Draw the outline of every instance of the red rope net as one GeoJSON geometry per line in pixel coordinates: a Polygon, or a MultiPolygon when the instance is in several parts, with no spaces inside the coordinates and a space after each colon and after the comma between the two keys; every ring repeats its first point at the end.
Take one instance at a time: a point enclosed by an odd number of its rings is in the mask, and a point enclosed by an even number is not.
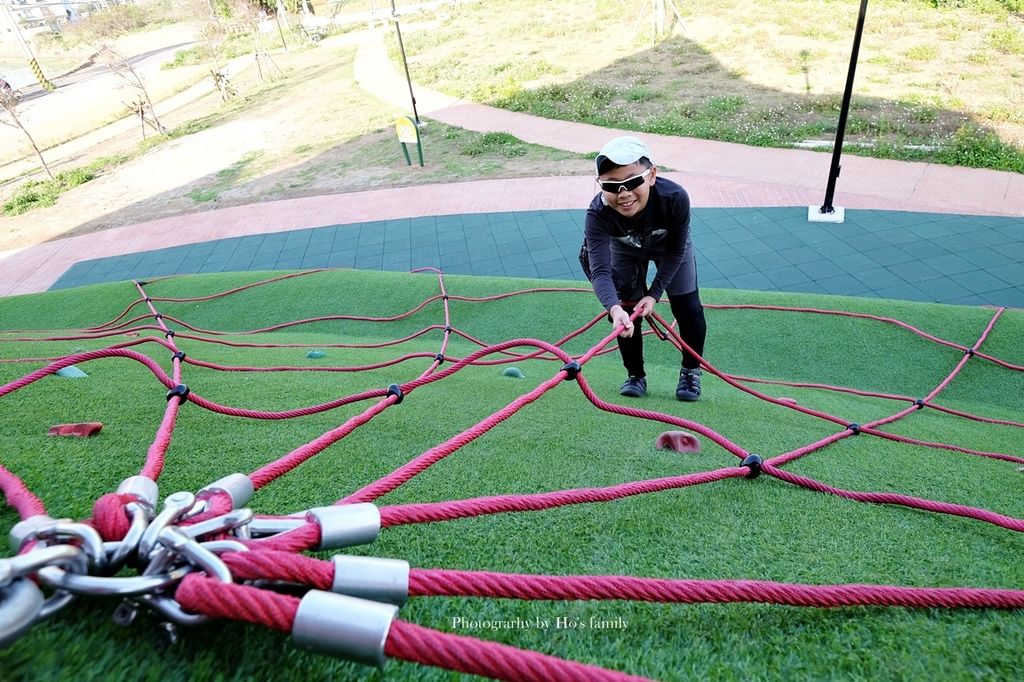
{"type": "MultiPolygon", "coordinates": [[[[1022,422],[974,415],[933,402],[971,359],[1016,372],[1024,368],[978,351],[1004,312],[996,309],[974,345],[966,347],[932,335],[896,319],[834,310],[745,305],[705,306],[714,310],[753,309],[848,317],[894,326],[929,341],[965,353],[943,380],[923,398],[814,383],[785,382],[730,375],[702,359],[702,367],[733,388],[770,403],[829,424],[832,434],[762,461],[718,431],[689,419],[602,401],[581,372],[593,358],[613,350],[616,329],[575,358],[563,348],[602,321],[600,315],[553,343],[525,338],[490,344],[452,326],[450,300],[481,303],[522,295],[589,291],[544,288],[474,298],[449,295],[442,273],[435,271],[440,291],[406,312],[388,316],[326,315],[234,332],[204,329],[159,312],[156,302],[205,302],[320,271],[279,276],[208,296],[189,298],[151,297],[142,283],[135,283],[140,297],[110,321],[70,334],[53,335],[45,330],[0,331],[0,341],[29,342],[100,339],[156,329],[164,338],[148,336],[58,358],[43,359],[48,364],[0,387],[1,399],[69,366],[107,358],[129,359],[143,364],[167,390],[182,384],[183,364],[229,372],[355,372],[433,357],[419,377],[388,389],[369,390],[308,407],[269,411],[218,404],[191,390],[169,400],[139,475],[156,481],[161,475],[183,402],[220,414],[259,420],[281,420],[317,414],[367,400],[376,402],[338,426],[247,475],[259,491],[368,423],[418,389],[452,376],[468,367],[540,359],[564,363],[549,378],[473,426],[419,455],[389,474],[346,495],[337,504],[366,503],[394,491],[567,381],[573,381],[589,404],[609,413],[676,426],[701,434],[744,463],[740,466],[600,487],[423,503],[390,505],[380,508],[381,527],[440,522],[482,515],[545,510],[569,505],[597,503],[762,474],[795,486],[856,501],[899,506],[978,520],[1014,531],[1024,531],[1024,520],[979,508],[899,494],[845,490],[781,468],[788,463],[855,435],[1024,464],[1024,457],[899,436],[879,429],[923,408],[991,425],[1020,429],[1022,422]],[[324,321],[356,321],[382,324],[406,319],[440,301],[444,322],[386,342],[320,344],[332,348],[383,348],[398,346],[431,332],[443,332],[438,354],[410,353],[385,362],[359,366],[230,366],[198,359],[180,351],[176,340],[241,348],[297,348],[303,344],[247,343],[218,338],[268,333],[324,321]],[[749,386],[758,382],[827,391],[910,404],[888,416],[860,426],[845,418],[765,394],[749,386]],[[155,343],[174,353],[170,376],[155,360],[129,347],[155,343]],[[480,347],[461,359],[446,354],[452,333],[480,347]],[[126,319],[137,306],[145,306],[150,313],[126,319]],[[166,322],[196,332],[178,335],[166,322]],[[157,324],[135,324],[152,318],[157,324]]],[[[549,576],[413,568],[408,591],[412,597],[451,596],[537,600],[628,600],[673,603],[720,603],[747,602],[822,607],[877,605],[923,608],[1024,608],[1024,591],[974,588],[929,588],[876,585],[804,585],[752,580],[678,580],[620,576],[549,576]]],[[[385,650],[390,657],[508,680],[611,680],[638,679],[616,672],[474,638],[440,632],[396,619],[388,632],[385,650]]],[[[298,528],[269,538],[245,541],[250,551],[225,553],[222,558],[236,580],[275,581],[323,590],[332,587],[334,565],[299,553],[318,546],[322,537],[317,523],[301,523],[298,528]]],[[[174,596],[184,608],[215,618],[232,618],[287,632],[292,629],[299,599],[255,586],[219,582],[191,573],[179,585],[174,596]]],[[[90,521],[108,542],[123,539],[130,529],[124,507],[136,498],[112,492],[97,499],[90,521]]],[[[0,489],[21,518],[47,513],[44,505],[15,474],[0,465],[0,489]]],[[[671,324],[654,313],[651,332],[681,349],[689,349],[671,324]]],[[[207,511],[188,522],[197,523],[230,510],[227,496],[212,494],[207,511]]],[[[4,358],[5,362],[40,362],[36,359],[4,358]]]]}

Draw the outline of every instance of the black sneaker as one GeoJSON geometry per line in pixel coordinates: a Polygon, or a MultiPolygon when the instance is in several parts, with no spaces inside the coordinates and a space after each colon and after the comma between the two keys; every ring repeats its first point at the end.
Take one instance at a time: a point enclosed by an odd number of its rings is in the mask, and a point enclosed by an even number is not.
{"type": "Polygon", "coordinates": [[[629,376],[623,384],[620,390],[620,395],[630,397],[640,397],[645,396],[647,384],[645,377],[629,376]]]}
{"type": "Polygon", "coordinates": [[[699,400],[701,392],[701,382],[702,370],[698,368],[694,369],[683,368],[680,373],[679,380],[676,391],[677,400],[690,402],[699,400]]]}

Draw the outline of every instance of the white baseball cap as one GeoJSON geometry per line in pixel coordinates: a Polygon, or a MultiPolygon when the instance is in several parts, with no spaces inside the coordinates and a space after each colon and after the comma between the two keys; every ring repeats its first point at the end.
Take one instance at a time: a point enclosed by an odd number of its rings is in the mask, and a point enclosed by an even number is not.
{"type": "Polygon", "coordinates": [[[629,165],[644,157],[655,163],[646,144],[638,138],[630,136],[620,136],[610,140],[603,146],[595,160],[596,169],[599,175],[603,166],[607,160],[618,166],[624,166],[629,165]]]}

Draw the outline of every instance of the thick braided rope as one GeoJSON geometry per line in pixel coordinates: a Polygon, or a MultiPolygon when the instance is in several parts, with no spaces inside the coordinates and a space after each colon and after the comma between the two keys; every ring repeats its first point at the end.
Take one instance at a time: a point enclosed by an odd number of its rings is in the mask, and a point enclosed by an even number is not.
{"type": "MultiPolygon", "coordinates": [[[[252,283],[221,292],[201,297],[183,298],[153,298],[154,301],[171,302],[179,303],[208,301],[274,282],[321,272],[323,269],[287,274],[252,283]]],[[[97,331],[111,326],[123,318],[137,305],[145,301],[144,297],[134,301],[119,315],[108,322],[86,329],[86,331],[97,331]]]]}
{"type": "MultiPolygon", "coordinates": [[[[110,331],[84,334],[61,336],[33,337],[19,337],[4,339],[6,341],[29,342],[77,341],[104,338],[112,336],[124,335],[128,335],[147,330],[163,331],[158,325],[152,324],[143,325],[120,331],[110,331]]],[[[141,320],[152,316],[143,316],[141,320]]]]}
{"type": "Polygon", "coordinates": [[[730,453],[742,459],[749,453],[743,448],[716,431],[702,424],[676,416],[628,407],[607,402],[599,398],[581,373],[576,377],[581,391],[590,403],[602,410],[611,413],[670,424],[704,435],[730,453]]]}
{"type": "Polygon", "coordinates": [[[130,527],[130,522],[125,508],[128,503],[136,501],[135,495],[112,493],[108,493],[97,499],[93,506],[93,516],[90,522],[97,530],[104,541],[119,541],[125,537],[130,527]]]}
{"type": "Polygon", "coordinates": [[[295,597],[277,594],[250,586],[223,583],[207,578],[200,574],[193,573],[186,576],[176,589],[175,598],[186,610],[211,617],[238,620],[261,625],[284,632],[291,632],[300,600],[295,597]]]}
{"type": "Polygon", "coordinates": [[[858,501],[880,504],[896,504],[923,510],[975,519],[1015,531],[1024,533],[1024,520],[999,514],[986,510],[967,506],[929,500],[900,494],[890,493],[859,492],[840,489],[806,477],[800,476],[766,463],[762,465],[763,472],[779,479],[814,491],[828,493],[841,497],[858,501]]]}
{"type": "Polygon", "coordinates": [[[224,553],[221,557],[230,570],[233,577],[240,580],[251,580],[268,579],[298,584],[322,590],[330,590],[334,579],[334,566],[331,562],[319,560],[296,553],[270,550],[224,553]]]}
{"type": "MultiPolygon", "coordinates": [[[[60,359],[5,385],[0,386],[0,397],[18,390],[71,365],[109,357],[124,357],[135,360],[143,364],[169,389],[175,386],[174,382],[159,365],[156,361],[140,353],[120,348],[110,348],[73,354],[60,359]]],[[[207,400],[193,392],[189,393],[188,401],[217,413],[259,419],[285,419],[314,414],[373,397],[380,397],[386,394],[385,389],[375,389],[314,406],[277,412],[253,410],[224,406],[207,400]]]]}
{"type": "Polygon", "coordinates": [[[412,569],[410,573],[409,596],[453,596],[542,600],[626,600],[671,603],[730,603],[749,602],[808,607],[889,606],[920,608],[1024,608],[1024,590],[972,588],[931,588],[860,584],[830,585],[809,585],[750,580],[687,580],[607,576],[548,576],[434,569],[412,569]]]}
{"type": "Polygon", "coordinates": [[[791,451],[766,460],[764,464],[769,464],[778,467],[807,455],[835,442],[855,435],[849,430],[845,430],[831,435],[820,440],[806,445],[791,451]]]}
{"type": "Polygon", "coordinates": [[[261,539],[245,541],[248,546],[261,551],[299,552],[311,549],[320,545],[322,538],[320,527],[315,523],[308,523],[294,530],[269,537],[261,539]]]}
{"type": "Polygon", "coordinates": [[[632,496],[691,486],[745,476],[749,469],[742,467],[730,467],[712,471],[627,483],[601,488],[588,488],[522,495],[510,495],[474,498],[464,500],[428,503],[420,503],[385,506],[380,508],[381,527],[452,520],[482,515],[514,512],[537,511],[574,504],[607,502],[632,496]]]}
{"type": "Polygon", "coordinates": [[[394,490],[425,470],[467,444],[483,435],[527,405],[535,401],[563,381],[565,372],[560,372],[557,376],[544,382],[532,391],[518,398],[497,412],[442,444],[430,449],[385,477],[343,498],[339,503],[346,504],[372,501],[394,490]]]}
{"type": "Polygon", "coordinates": [[[265,367],[253,366],[233,366],[186,358],[187,363],[196,366],[219,371],[232,372],[316,372],[341,373],[352,373],[370,370],[380,369],[397,365],[411,360],[425,358],[434,358],[436,354],[428,352],[414,352],[388,360],[372,364],[356,366],[269,366],[265,367]]]}
{"type": "MultiPolygon", "coordinates": [[[[385,654],[390,657],[504,680],[538,682],[549,682],[553,680],[577,682],[622,682],[645,679],[588,665],[478,639],[440,632],[395,619],[391,625],[385,645],[385,654]]],[[[228,618],[258,624],[289,633],[294,625],[300,599],[247,586],[217,582],[191,573],[178,586],[175,597],[185,609],[215,618],[228,618]]]]}
{"type": "Polygon", "coordinates": [[[748,304],[711,304],[704,306],[710,309],[727,310],[755,310],[802,313],[847,317],[877,321],[903,328],[921,337],[939,344],[960,350],[965,351],[966,347],[944,339],[934,336],[898,319],[862,313],[805,307],[791,307],[748,304]]]}
{"type": "MultiPolygon", "coordinates": [[[[697,580],[635,577],[631,576],[562,576],[413,568],[409,572],[409,597],[447,596],[533,600],[622,600],[664,603],[735,603],[746,602],[821,608],[876,606],[922,608],[990,608],[1011,609],[1024,608],[1024,590],[977,588],[935,588],[865,584],[810,585],[754,580],[697,580]]],[[[246,580],[269,579],[329,590],[334,578],[334,563],[289,553],[253,551],[228,553],[222,556],[236,578],[246,580]]]]}
{"type": "Polygon", "coordinates": [[[741,391],[765,401],[845,426],[848,422],[837,416],[822,411],[809,408],[779,399],[742,384],[706,361],[703,357],[693,351],[674,328],[665,321],[657,312],[651,314],[652,324],[656,322],[664,328],[667,335],[675,346],[690,353],[700,361],[702,367],[728,384],[741,391]]]}
{"type": "Polygon", "coordinates": [[[1024,422],[1020,422],[1008,420],[991,418],[980,416],[932,403],[926,403],[924,406],[946,413],[976,421],[993,424],[1009,426],[1019,428],[1024,428],[1024,422]]]}
{"type": "Polygon", "coordinates": [[[164,415],[153,441],[148,450],[145,465],[139,475],[157,481],[163,469],[166,453],[170,446],[181,402],[180,398],[176,397],[167,401],[164,415]]]}
{"type": "Polygon", "coordinates": [[[937,449],[941,449],[978,456],[1012,462],[1024,465],[1024,458],[1008,454],[988,451],[982,451],[941,443],[921,440],[889,433],[872,428],[861,427],[861,431],[887,440],[937,449]]]}
{"type": "Polygon", "coordinates": [[[0,397],[4,396],[27,386],[47,376],[54,374],[59,370],[75,364],[108,357],[127,357],[143,364],[168,388],[174,388],[171,379],[157,363],[149,357],[134,351],[122,349],[103,349],[70,355],[36,370],[20,378],[0,387],[0,397]]]}
{"type": "Polygon", "coordinates": [[[375,416],[397,402],[397,396],[389,395],[360,414],[352,417],[340,426],[299,447],[283,457],[255,471],[249,475],[256,491],[282,475],[293,470],[301,464],[343,438],[360,426],[368,422],[375,416]]]}
{"type": "Polygon", "coordinates": [[[22,520],[33,516],[47,514],[44,504],[36,495],[31,492],[20,478],[0,464],[0,489],[4,494],[7,504],[17,512],[22,520]]]}

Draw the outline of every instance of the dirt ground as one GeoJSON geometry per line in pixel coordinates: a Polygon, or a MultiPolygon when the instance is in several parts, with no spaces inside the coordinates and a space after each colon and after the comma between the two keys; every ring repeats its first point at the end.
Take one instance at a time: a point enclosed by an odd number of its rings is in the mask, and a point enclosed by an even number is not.
{"type": "MultiPolygon", "coordinates": [[[[329,132],[330,121],[305,119],[300,126],[288,125],[295,117],[291,107],[264,95],[266,101],[256,107],[242,120],[234,120],[165,142],[153,149],[101,174],[98,178],[62,195],[56,205],[13,217],[0,217],[0,252],[20,248],[63,236],[141,222],[164,216],[211,208],[219,203],[212,200],[198,201],[186,196],[241,160],[280,155],[279,151],[294,149],[310,138],[320,139],[329,132]]],[[[97,158],[136,153],[141,137],[140,128],[133,126],[127,131],[70,153],[60,146],[44,151],[47,160],[58,159],[55,170],[83,166],[97,158]]],[[[218,94],[211,93],[161,117],[163,125],[172,128],[186,122],[226,113],[218,94]]],[[[309,69],[321,54],[311,51],[297,51],[293,54],[273,57],[284,71],[309,69]]],[[[242,94],[258,85],[253,63],[235,79],[235,85],[242,94]]],[[[174,76],[173,72],[159,71],[148,75],[147,82],[155,82],[157,89],[174,76]]],[[[97,86],[107,88],[107,100],[115,100],[120,94],[113,83],[100,81],[97,86]]],[[[266,198],[255,192],[247,200],[266,198]]],[[[4,189],[8,195],[16,182],[4,189]]]]}
{"type": "MultiPolygon", "coordinates": [[[[406,166],[392,128],[397,117],[406,114],[367,95],[354,81],[352,62],[360,32],[329,37],[317,46],[294,46],[287,52],[276,52],[260,66],[267,80],[261,84],[253,57],[239,58],[243,70],[231,80],[242,97],[225,104],[212,92],[160,118],[168,128],[188,123],[199,130],[164,142],[139,155],[141,136],[138,127],[64,155],[60,147],[44,152],[48,159],[60,158],[57,168],[81,167],[95,159],[120,154],[135,154],[129,161],[103,172],[95,179],[61,195],[55,205],[14,217],[0,216],[0,256],[46,241],[176,215],[262,201],[302,197],[377,187],[453,181],[470,177],[511,177],[537,174],[537,156],[544,157],[544,174],[579,174],[589,167],[575,154],[537,148],[522,156],[485,153],[470,157],[459,155],[460,136],[469,133],[429,123],[428,167],[406,166]]],[[[10,183],[0,191],[9,196],[16,183],[10,183]]],[[[155,70],[150,76],[158,80],[168,72],[155,70]]]]}

